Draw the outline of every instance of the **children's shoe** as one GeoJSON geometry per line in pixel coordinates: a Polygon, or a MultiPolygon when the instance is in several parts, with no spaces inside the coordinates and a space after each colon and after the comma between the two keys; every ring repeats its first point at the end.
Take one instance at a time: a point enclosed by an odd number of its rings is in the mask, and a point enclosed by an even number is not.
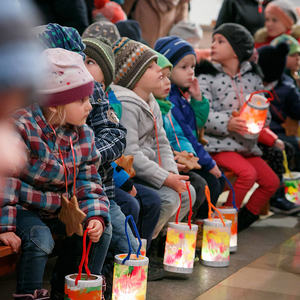
{"type": "Polygon", "coordinates": [[[44,289],[39,289],[41,290],[35,290],[33,294],[13,294],[14,299],[17,300],[50,300],[50,297],[48,291],[44,289]]]}
{"type": "Polygon", "coordinates": [[[300,205],[298,205],[284,198],[277,198],[271,200],[271,207],[270,207],[273,212],[278,213],[289,215],[295,214],[299,212],[300,210],[300,205]]]}
{"type": "Polygon", "coordinates": [[[154,281],[161,280],[163,279],[165,275],[162,262],[158,261],[159,260],[154,260],[150,258],[150,260],[148,270],[148,281],[154,281]]]}
{"type": "Polygon", "coordinates": [[[245,206],[241,208],[238,213],[238,232],[239,232],[247,228],[253,223],[260,218],[258,217],[260,216],[252,214],[245,206]]]}

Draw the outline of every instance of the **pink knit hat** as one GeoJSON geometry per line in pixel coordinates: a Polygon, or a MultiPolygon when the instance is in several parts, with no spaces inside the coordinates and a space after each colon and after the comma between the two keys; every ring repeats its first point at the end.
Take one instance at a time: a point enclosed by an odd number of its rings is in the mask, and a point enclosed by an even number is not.
{"type": "Polygon", "coordinates": [[[45,81],[41,88],[38,91],[39,94],[47,98],[44,106],[54,106],[63,105],[82,99],[87,96],[90,96],[93,92],[94,82],[93,78],[85,67],[82,56],[77,53],[60,48],[52,48],[44,51],[43,54],[46,62],[48,66],[48,70],[45,81]]]}

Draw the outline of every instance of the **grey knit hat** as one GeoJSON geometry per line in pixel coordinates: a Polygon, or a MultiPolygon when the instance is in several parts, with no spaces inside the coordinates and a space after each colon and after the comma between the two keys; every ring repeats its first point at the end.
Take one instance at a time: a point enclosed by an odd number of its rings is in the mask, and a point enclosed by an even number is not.
{"type": "Polygon", "coordinates": [[[254,41],[252,36],[250,32],[243,26],[239,24],[231,23],[224,23],[214,30],[213,35],[217,34],[217,33],[222,35],[227,39],[234,51],[238,58],[239,62],[242,62],[247,60],[252,56],[254,48],[254,41]]]}
{"type": "Polygon", "coordinates": [[[174,25],[171,29],[169,33],[169,36],[176,36],[184,40],[191,39],[202,39],[203,33],[201,28],[198,24],[190,22],[184,21],[180,21],[180,22],[174,25]]]}
{"type": "Polygon", "coordinates": [[[114,56],[110,42],[104,38],[86,38],[82,40],[86,47],[84,51],[85,54],[96,61],[102,71],[104,76],[105,86],[106,88],[113,82],[115,73],[115,61],[114,56]]]}
{"type": "Polygon", "coordinates": [[[112,44],[118,40],[121,37],[119,32],[117,26],[109,21],[99,21],[92,24],[86,28],[82,35],[82,38],[87,38],[91,37],[92,38],[96,38],[103,37],[109,40],[112,44]]]}
{"type": "Polygon", "coordinates": [[[134,41],[127,38],[120,38],[113,46],[113,51],[115,56],[116,70],[116,77],[114,82],[119,85],[130,89],[134,88],[136,84],[146,71],[148,67],[153,60],[157,60],[158,56],[152,49],[145,45],[139,42],[134,41]]]}

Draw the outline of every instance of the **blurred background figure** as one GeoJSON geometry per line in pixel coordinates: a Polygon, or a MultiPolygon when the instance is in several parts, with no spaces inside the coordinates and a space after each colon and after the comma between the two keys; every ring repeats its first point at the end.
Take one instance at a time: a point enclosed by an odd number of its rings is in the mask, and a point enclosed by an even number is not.
{"type": "Polygon", "coordinates": [[[1,106],[0,113],[0,178],[17,172],[22,168],[26,162],[26,157],[25,148],[10,124],[9,119],[12,113],[19,108],[28,104],[30,99],[32,99],[34,89],[37,82],[41,80],[41,65],[38,61],[40,50],[31,37],[31,30],[33,23],[37,18],[38,13],[27,0],[23,0],[21,5],[19,1],[13,0],[2,0],[0,14],[0,104],[1,106]]]}

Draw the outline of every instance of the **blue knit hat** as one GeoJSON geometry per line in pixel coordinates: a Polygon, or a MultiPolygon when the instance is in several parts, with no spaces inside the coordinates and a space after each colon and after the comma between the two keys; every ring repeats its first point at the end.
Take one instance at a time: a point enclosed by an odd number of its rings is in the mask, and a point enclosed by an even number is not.
{"type": "Polygon", "coordinates": [[[184,40],[179,38],[175,36],[167,36],[169,37],[164,37],[157,40],[154,47],[156,51],[164,55],[173,64],[174,68],[178,62],[184,57],[191,54],[195,56],[196,58],[196,54],[194,50],[190,44],[184,40]]]}

